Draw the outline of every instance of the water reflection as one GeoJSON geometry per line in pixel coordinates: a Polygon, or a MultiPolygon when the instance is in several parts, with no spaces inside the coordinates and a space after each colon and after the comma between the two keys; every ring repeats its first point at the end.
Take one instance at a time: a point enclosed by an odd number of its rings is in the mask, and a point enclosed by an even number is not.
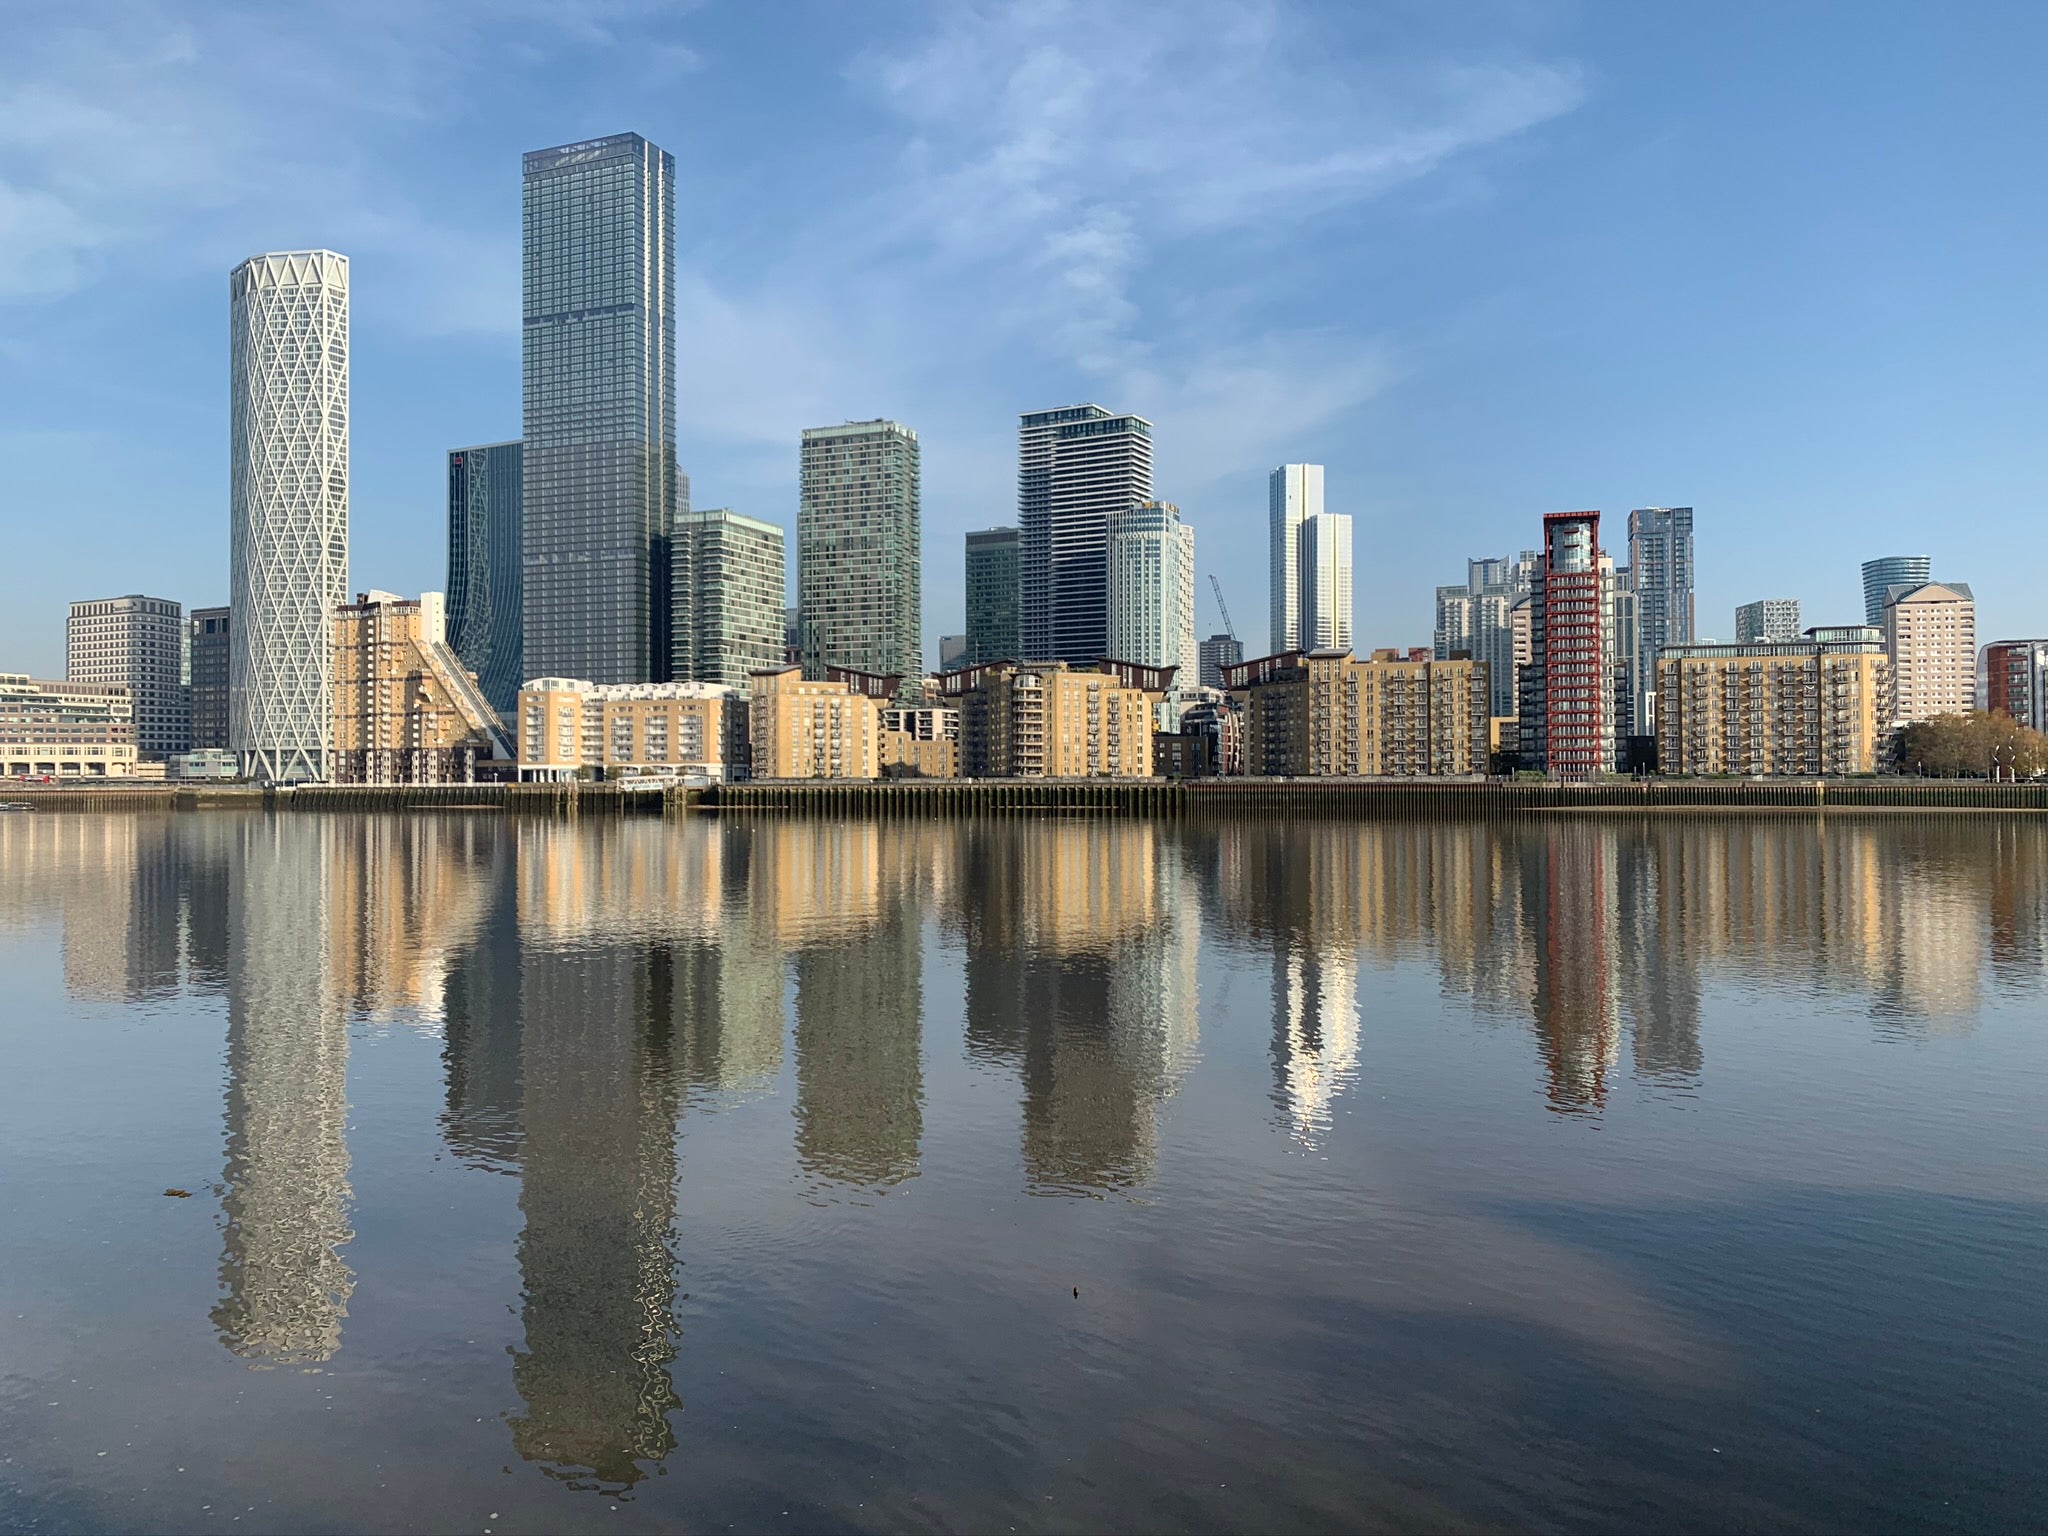
{"type": "Polygon", "coordinates": [[[1438,822],[1197,825],[997,820],[909,826],[791,820],[560,822],[487,817],[35,816],[0,817],[0,926],[49,928],[72,996],[86,1003],[155,1004],[184,993],[225,997],[225,1136],[218,1338],[252,1363],[311,1366],[337,1354],[353,1291],[347,1108],[350,1025],[401,1025],[442,1033],[441,1139],[459,1160],[519,1181],[520,1338],[511,1355],[507,1420],[516,1453],[575,1486],[628,1489],[674,1450],[679,1129],[691,1114],[766,1114],[806,1194],[817,1201],[882,1195],[924,1171],[932,1052],[949,1032],[972,1066],[1015,1088],[1017,1110],[993,1131],[1029,1192],[1101,1196],[1172,1177],[1171,1110],[1199,1055],[1212,956],[1244,957],[1271,1005],[1254,1009],[1254,1060],[1270,1056],[1272,1125],[1306,1147],[1327,1147],[1370,1052],[1362,1031],[1392,1007],[1379,983],[1391,966],[1422,966],[1444,995],[1525,1039],[1528,1089],[1559,1116],[1597,1120],[1623,1092],[1693,1095],[1714,1068],[1701,1037],[1702,998],[1723,976],[1860,1006],[1883,1040],[1971,1028],[1990,989],[2039,989],[2048,972],[2048,827],[2020,819],[1535,819],[1502,827],[1438,822]],[[926,970],[936,953],[958,955],[964,991],[957,1004],[926,970]]]}

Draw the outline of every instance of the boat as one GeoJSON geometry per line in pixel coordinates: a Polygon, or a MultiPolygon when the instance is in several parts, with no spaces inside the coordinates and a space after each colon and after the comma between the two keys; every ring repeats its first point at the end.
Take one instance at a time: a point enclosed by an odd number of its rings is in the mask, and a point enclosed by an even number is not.
{"type": "Polygon", "coordinates": [[[27,802],[0,802],[0,812],[27,812],[33,809],[32,805],[27,802]]]}

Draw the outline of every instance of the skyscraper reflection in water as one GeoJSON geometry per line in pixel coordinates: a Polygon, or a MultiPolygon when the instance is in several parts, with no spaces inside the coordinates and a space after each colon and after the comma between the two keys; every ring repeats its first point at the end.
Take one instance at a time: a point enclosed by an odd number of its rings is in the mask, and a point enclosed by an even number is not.
{"type": "Polygon", "coordinates": [[[969,1053],[1017,1071],[1023,1092],[1023,1162],[1027,1184],[1038,1193],[1085,1193],[1139,1186],[1154,1176],[1162,1109],[1193,1062],[1198,1034],[1195,962],[1202,920],[1193,882],[1182,877],[1181,851],[1152,823],[1120,821],[1102,824],[973,823],[958,830],[963,924],[966,940],[966,1028],[969,1053]]]}
{"type": "Polygon", "coordinates": [[[338,989],[333,948],[338,923],[350,920],[335,909],[336,844],[344,824],[330,819],[283,815],[243,821],[229,853],[227,1123],[221,1299],[211,1314],[221,1340],[234,1353],[268,1364],[311,1365],[330,1359],[338,1349],[354,1277],[338,1250],[350,1240],[346,1088],[348,1021],[338,989]]]}

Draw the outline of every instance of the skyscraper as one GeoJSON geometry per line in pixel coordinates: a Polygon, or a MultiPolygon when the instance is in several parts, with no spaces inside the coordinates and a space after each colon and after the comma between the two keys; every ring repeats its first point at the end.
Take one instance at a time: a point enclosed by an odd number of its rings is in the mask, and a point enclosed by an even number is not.
{"type": "Polygon", "coordinates": [[[1321,514],[1324,506],[1324,466],[1311,464],[1293,464],[1277,467],[1269,477],[1270,652],[1274,655],[1300,647],[1299,528],[1304,518],[1321,514]]]}
{"type": "Polygon", "coordinates": [[[486,696],[500,713],[512,710],[525,675],[522,662],[523,638],[522,443],[515,441],[454,450],[448,454],[448,640],[463,665],[476,674],[486,696]]]}
{"type": "Polygon", "coordinates": [[[978,665],[993,661],[1022,659],[1019,628],[1020,534],[1015,527],[1000,527],[965,535],[965,597],[967,640],[964,665],[978,665]]]}
{"type": "Polygon", "coordinates": [[[1634,593],[1635,643],[1624,659],[1630,673],[1631,716],[1625,723],[1630,734],[1653,734],[1656,658],[1662,646],[1692,643],[1695,634],[1693,531],[1693,511],[1689,506],[1633,509],[1629,516],[1629,590],[1634,593]]]}
{"type": "Polygon", "coordinates": [[[190,745],[194,750],[226,750],[229,744],[230,640],[230,613],[226,607],[193,609],[189,617],[190,688],[189,693],[190,745]]]}
{"type": "Polygon", "coordinates": [[[1105,521],[1108,616],[1107,655],[1119,661],[1179,669],[1173,684],[1177,692],[1196,685],[1199,663],[1195,642],[1195,584],[1194,533],[1171,503],[1149,501],[1109,515],[1105,521]]]}
{"type": "Polygon", "coordinates": [[[184,622],[180,603],[164,599],[133,595],[71,603],[67,623],[67,681],[120,685],[129,689],[137,758],[156,761],[187,750],[190,744],[189,705],[180,677],[184,622]]]}
{"type": "Polygon", "coordinates": [[[1499,717],[1517,714],[1517,666],[1526,660],[1526,606],[1519,632],[1515,616],[1518,605],[1526,605],[1541,558],[1539,552],[1525,549],[1515,557],[1486,557],[1467,559],[1468,577],[1464,585],[1437,587],[1434,651],[1441,661],[1461,650],[1488,665],[1490,713],[1499,717]],[[1525,643],[1517,649],[1518,632],[1525,643]]]}
{"type": "Polygon", "coordinates": [[[1931,580],[1931,557],[1916,555],[1894,555],[1865,561],[1861,567],[1866,625],[1882,628],[1887,593],[1893,586],[1909,586],[1923,584],[1931,580]]]}
{"type": "Polygon", "coordinates": [[[665,678],[670,658],[668,541],[680,494],[674,446],[674,159],[636,134],[623,134],[525,154],[523,183],[523,671],[530,676],[567,676],[605,684],[665,678]]]}
{"type": "Polygon", "coordinates": [[[675,568],[673,678],[745,688],[751,672],[784,666],[785,634],[785,532],[781,527],[722,508],[680,513],[674,526],[675,568]]]}
{"type": "Polygon", "coordinates": [[[881,419],[804,430],[801,453],[801,495],[798,520],[798,603],[804,676],[817,681],[834,665],[885,675],[917,676],[922,674],[920,449],[916,432],[895,422],[881,419]]]}
{"type": "Polygon", "coordinates": [[[1101,658],[1108,638],[1104,524],[1109,514],[1152,499],[1151,423],[1140,417],[1114,414],[1097,405],[1089,404],[1022,415],[1019,429],[1020,647],[1029,661],[1061,660],[1089,666],[1101,658]]]}
{"type": "Polygon", "coordinates": [[[1800,628],[1800,605],[1797,599],[1763,599],[1739,606],[1735,611],[1735,640],[1737,644],[1790,643],[1798,640],[1800,628]]]}
{"type": "Polygon", "coordinates": [[[1597,511],[1545,514],[1542,571],[1532,591],[1532,659],[1524,671],[1520,714],[1523,752],[1551,775],[1564,778],[1593,778],[1610,768],[1613,748],[1613,667],[1603,600],[1602,557],[1598,542],[1597,511]]]}
{"type": "Polygon", "coordinates": [[[1302,650],[1349,649],[1353,642],[1352,518],[1347,514],[1319,512],[1303,518],[1297,527],[1298,563],[1299,646],[1302,650]]]}
{"type": "Polygon", "coordinates": [[[1223,668],[1239,664],[1243,659],[1243,645],[1232,634],[1215,634],[1198,643],[1199,681],[1202,686],[1221,690],[1224,686],[1223,668]]]}
{"type": "Polygon", "coordinates": [[[331,674],[328,617],[348,596],[349,260],[325,249],[252,256],[231,273],[230,517],[231,523],[230,748],[239,755],[244,775],[269,780],[321,779],[328,774],[331,674]]]}

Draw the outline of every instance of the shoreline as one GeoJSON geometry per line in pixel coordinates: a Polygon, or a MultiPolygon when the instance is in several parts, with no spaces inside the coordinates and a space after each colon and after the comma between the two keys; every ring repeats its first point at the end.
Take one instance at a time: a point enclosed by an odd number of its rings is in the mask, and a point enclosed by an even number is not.
{"type": "Polygon", "coordinates": [[[650,789],[583,783],[404,786],[314,786],[280,791],[251,786],[165,784],[0,786],[0,803],[27,804],[29,814],[103,811],[429,811],[560,816],[647,816],[695,812],[925,818],[1046,813],[1160,817],[1298,815],[1483,819],[1558,814],[2048,814],[2048,784],[1884,779],[1832,780],[1649,780],[1588,784],[1495,780],[1346,779],[1116,780],[890,780],[859,781],[752,781],[738,784],[650,789]]]}

